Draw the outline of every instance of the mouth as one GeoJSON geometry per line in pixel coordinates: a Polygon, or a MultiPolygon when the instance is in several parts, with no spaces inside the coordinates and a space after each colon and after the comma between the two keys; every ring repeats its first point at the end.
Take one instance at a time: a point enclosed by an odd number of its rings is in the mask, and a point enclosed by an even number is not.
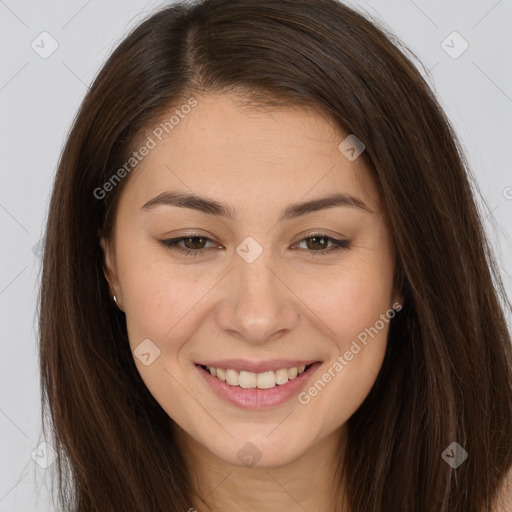
{"type": "Polygon", "coordinates": [[[197,370],[215,396],[236,407],[247,409],[265,409],[283,404],[297,396],[321,365],[322,361],[275,361],[270,364],[251,364],[238,360],[236,360],[206,364],[194,363],[197,370]],[[259,371],[247,371],[248,367],[259,371]],[[268,369],[273,365],[274,369],[268,369]],[[303,364],[295,364],[299,362],[303,364]]]}
{"type": "Polygon", "coordinates": [[[314,363],[311,363],[306,365],[294,366],[287,368],[282,368],[275,371],[269,370],[257,373],[248,371],[225,368],[203,365],[198,365],[204,370],[217,379],[233,387],[239,387],[245,389],[250,389],[254,388],[263,389],[270,389],[276,386],[281,386],[286,384],[290,381],[296,379],[301,375],[309,370],[314,363]]]}

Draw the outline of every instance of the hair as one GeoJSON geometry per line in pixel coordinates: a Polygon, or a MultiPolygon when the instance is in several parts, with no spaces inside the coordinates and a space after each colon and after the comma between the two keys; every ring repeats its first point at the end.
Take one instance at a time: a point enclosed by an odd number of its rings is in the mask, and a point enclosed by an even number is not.
{"type": "Polygon", "coordinates": [[[335,487],[344,479],[351,512],[400,512],[421,511],[481,512],[494,506],[512,461],[512,347],[504,311],[511,308],[475,202],[470,180],[474,180],[457,136],[424,78],[406,54],[409,50],[379,23],[334,0],[205,0],[164,7],[139,24],[116,48],[91,85],[75,119],[59,161],[48,213],[39,304],[40,356],[43,432],[50,431],[57,458],[58,497],[65,509],[79,512],[188,510],[196,493],[182,454],[171,433],[169,417],[148,390],[137,371],[129,345],[124,314],[112,303],[103,271],[104,257],[97,235],[111,239],[119,196],[130,177],[125,177],[100,201],[95,194],[131,156],[145,133],[169,111],[196,94],[237,94],[263,108],[311,107],[328,116],[343,131],[355,134],[367,147],[362,155],[381,196],[395,251],[394,285],[404,296],[402,311],[391,321],[384,363],[368,396],[348,421],[348,440],[344,457],[340,454],[335,487]],[[455,440],[470,454],[467,460],[455,470],[442,459],[441,454],[455,440]]]}

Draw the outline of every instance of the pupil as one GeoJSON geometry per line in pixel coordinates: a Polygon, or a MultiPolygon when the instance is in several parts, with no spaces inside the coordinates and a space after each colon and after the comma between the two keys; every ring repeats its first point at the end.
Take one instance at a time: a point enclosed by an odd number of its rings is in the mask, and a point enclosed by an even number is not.
{"type": "MultiPolygon", "coordinates": [[[[319,237],[311,237],[310,240],[312,241],[319,240],[323,242],[322,247],[319,248],[322,249],[324,248],[325,238],[319,237]]],[[[313,242],[313,245],[315,245],[315,242],[313,242]]]]}
{"type": "MultiPolygon", "coordinates": [[[[187,245],[188,241],[195,240],[205,241],[203,237],[190,237],[185,240],[185,244],[187,245]]],[[[191,247],[195,249],[199,249],[202,247],[191,247]]],[[[193,241],[192,244],[192,245],[196,245],[193,241]]],[[[199,242],[199,245],[201,245],[201,242],[199,242]]]]}

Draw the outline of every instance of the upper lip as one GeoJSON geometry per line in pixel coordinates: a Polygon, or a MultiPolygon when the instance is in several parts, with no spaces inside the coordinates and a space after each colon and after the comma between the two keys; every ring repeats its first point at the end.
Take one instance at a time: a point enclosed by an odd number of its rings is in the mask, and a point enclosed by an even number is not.
{"type": "Polygon", "coordinates": [[[262,373],[266,371],[274,371],[285,368],[290,368],[304,366],[317,362],[317,360],[300,360],[278,359],[267,361],[254,362],[242,359],[227,359],[225,360],[218,360],[206,362],[195,362],[199,365],[224,369],[232,369],[238,371],[245,371],[255,373],[262,373]]]}

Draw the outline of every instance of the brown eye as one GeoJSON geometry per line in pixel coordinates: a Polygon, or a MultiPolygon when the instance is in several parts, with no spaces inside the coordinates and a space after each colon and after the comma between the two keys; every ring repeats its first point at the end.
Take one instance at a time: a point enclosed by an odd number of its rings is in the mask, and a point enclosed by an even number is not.
{"type": "Polygon", "coordinates": [[[218,247],[210,238],[199,235],[192,235],[190,236],[186,236],[174,238],[173,239],[161,240],[160,243],[165,247],[175,251],[195,256],[212,247],[205,247],[205,243],[211,242],[214,247],[218,247]]]}
{"type": "MultiPolygon", "coordinates": [[[[199,235],[193,235],[189,236],[185,236],[159,241],[163,246],[177,252],[184,253],[185,255],[194,257],[211,248],[220,248],[222,247],[214,243],[210,238],[199,235]],[[209,247],[204,246],[209,242],[213,245],[209,247]]],[[[306,250],[312,257],[333,252],[340,249],[348,249],[350,245],[350,241],[346,240],[339,240],[320,233],[311,235],[302,239],[297,245],[306,242],[306,250]]]]}
{"type": "Polygon", "coordinates": [[[341,249],[348,249],[350,245],[350,241],[346,240],[338,240],[323,234],[317,233],[319,234],[312,234],[307,237],[302,239],[298,244],[306,243],[306,249],[311,253],[311,256],[323,255],[341,249]],[[329,247],[328,247],[329,243],[333,244],[329,247]]]}
{"type": "Polygon", "coordinates": [[[315,237],[309,237],[305,240],[309,241],[307,243],[308,249],[316,250],[317,249],[324,250],[328,247],[329,240],[325,237],[313,236],[315,237]]]}
{"type": "Polygon", "coordinates": [[[203,246],[205,242],[207,239],[203,237],[189,237],[187,238],[183,238],[184,243],[186,248],[190,249],[199,250],[204,248],[203,246]]]}

